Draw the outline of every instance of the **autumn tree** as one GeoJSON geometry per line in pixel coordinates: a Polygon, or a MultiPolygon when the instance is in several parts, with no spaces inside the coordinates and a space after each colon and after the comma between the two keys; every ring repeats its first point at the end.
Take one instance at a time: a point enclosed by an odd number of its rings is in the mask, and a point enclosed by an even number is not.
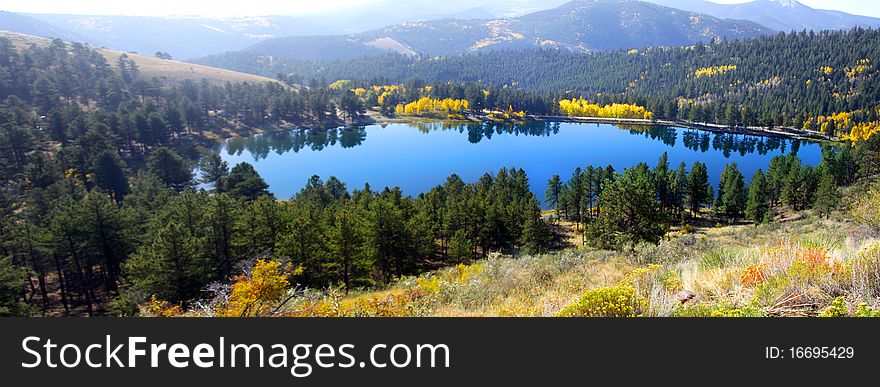
{"type": "Polygon", "coordinates": [[[297,272],[287,263],[259,259],[254,264],[249,273],[245,273],[236,277],[229,292],[227,301],[218,306],[214,316],[225,317],[253,317],[268,316],[275,312],[290,286],[289,277],[297,272]]]}

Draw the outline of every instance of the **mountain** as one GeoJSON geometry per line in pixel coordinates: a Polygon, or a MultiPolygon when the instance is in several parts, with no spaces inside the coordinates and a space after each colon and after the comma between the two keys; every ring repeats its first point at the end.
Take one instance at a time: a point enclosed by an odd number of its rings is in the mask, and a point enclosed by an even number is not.
{"type": "Polygon", "coordinates": [[[0,11],[0,30],[10,31],[30,35],[47,37],[60,38],[64,40],[85,42],[96,46],[96,40],[92,40],[68,30],[63,29],[45,21],[18,13],[0,11]]]}
{"type": "MultiPolygon", "coordinates": [[[[139,73],[145,80],[155,78],[167,82],[181,82],[185,80],[191,80],[198,81],[203,79],[213,83],[240,82],[247,82],[259,84],[278,81],[272,79],[250,74],[208,66],[172,60],[164,60],[152,56],[126,53],[127,57],[137,64],[139,73]]],[[[47,38],[5,31],[0,31],[0,38],[8,39],[14,47],[23,48],[31,45],[42,46],[50,45],[51,41],[47,38]]],[[[95,49],[97,53],[105,57],[108,63],[115,67],[118,59],[124,52],[106,49],[95,49]]]]}
{"type": "MultiPolygon", "coordinates": [[[[216,18],[188,17],[97,16],[53,14],[28,14],[26,16],[74,33],[83,37],[87,42],[100,41],[109,48],[151,55],[158,51],[170,53],[173,57],[183,59],[207,55],[214,53],[239,49],[270,37],[322,33],[330,33],[329,29],[303,18],[286,16],[216,18]]],[[[38,36],[57,37],[50,33],[31,33],[38,36]]],[[[15,32],[27,32],[13,29],[5,28],[15,32]]]]}
{"type": "Polygon", "coordinates": [[[828,30],[850,29],[854,27],[880,27],[880,18],[856,15],[838,11],[815,9],[800,3],[795,0],[756,0],[748,3],[732,4],[720,4],[703,0],[646,0],[662,5],[690,11],[703,13],[717,17],[749,20],[770,28],[781,31],[822,30],[828,30]]]}
{"type": "MultiPolygon", "coordinates": [[[[212,17],[191,17],[185,16],[159,17],[90,15],[0,13],[0,29],[32,35],[87,43],[97,47],[105,46],[114,49],[149,54],[159,51],[170,53],[174,58],[186,59],[224,52],[238,50],[268,38],[296,36],[339,35],[362,32],[400,23],[450,18],[463,19],[488,19],[547,6],[536,0],[487,0],[480,2],[486,6],[475,6],[471,0],[453,0],[427,3],[420,0],[378,0],[368,4],[324,12],[295,15],[212,17]]],[[[561,0],[551,0],[554,5],[561,0]]]]}
{"type": "Polygon", "coordinates": [[[512,18],[485,20],[448,19],[406,23],[356,34],[335,37],[317,36],[270,39],[249,47],[246,51],[273,57],[307,60],[344,59],[389,52],[408,54],[449,55],[486,50],[517,49],[540,47],[586,52],[660,45],[685,45],[714,38],[741,39],[771,33],[769,29],[748,21],[726,20],[698,13],[682,11],[650,3],[632,0],[579,0],[566,3],[556,8],[512,18]]]}

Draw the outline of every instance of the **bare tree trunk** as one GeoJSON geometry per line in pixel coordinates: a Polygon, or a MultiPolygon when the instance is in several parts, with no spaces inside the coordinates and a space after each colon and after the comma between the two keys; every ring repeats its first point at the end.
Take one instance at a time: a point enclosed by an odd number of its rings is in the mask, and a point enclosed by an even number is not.
{"type": "Polygon", "coordinates": [[[61,265],[57,255],[53,255],[58,276],[59,288],[62,303],[65,310],[65,314],[69,314],[69,306],[66,288],[65,283],[65,279],[61,265]]]}

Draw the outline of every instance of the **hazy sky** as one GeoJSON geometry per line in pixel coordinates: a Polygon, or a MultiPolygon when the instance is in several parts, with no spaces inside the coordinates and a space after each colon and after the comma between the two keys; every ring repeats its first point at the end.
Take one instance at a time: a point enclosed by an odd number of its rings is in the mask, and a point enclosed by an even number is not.
{"type": "MultiPolygon", "coordinates": [[[[158,0],[136,1],[104,0],[0,0],[0,10],[19,12],[42,13],[97,14],[160,16],[175,15],[225,16],[232,15],[281,15],[325,11],[365,4],[380,0],[256,0],[158,0]]],[[[801,0],[799,1],[814,8],[839,10],[851,13],[880,17],[880,0],[801,0]]],[[[712,0],[719,3],[741,3],[749,0],[712,0]]],[[[481,0],[474,0],[470,6],[479,6],[481,0]]]]}

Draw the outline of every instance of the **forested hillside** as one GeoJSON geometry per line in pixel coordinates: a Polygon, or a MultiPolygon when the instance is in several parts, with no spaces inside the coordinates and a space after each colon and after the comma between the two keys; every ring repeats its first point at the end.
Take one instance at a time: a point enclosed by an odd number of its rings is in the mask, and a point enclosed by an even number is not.
{"type": "Polygon", "coordinates": [[[586,55],[554,50],[495,52],[437,58],[410,57],[394,55],[346,61],[314,62],[287,61],[244,53],[234,53],[205,58],[200,63],[266,75],[291,73],[306,79],[336,79],[373,80],[374,84],[400,83],[415,79],[430,83],[458,82],[475,83],[488,87],[519,89],[558,99],[584,97],[599,103],[624,102],[645,106],[658,117],[679,117],[693,121],[770,126],[788,126],[834,132],[841,126],[846,134],[855,122],[876,122],[880,92],[877,66],[880,61],[880,31],[857,29],[845,32],[805,32],[782,34],[741,41],[717,41],[711,44],[680,47],[662,47],[586,55]]]}
{"type": "MultiPolygon", "coordinates": [[[[849,191],[849,185],[868,185],[880,172],[880,138],[877,134],[876,31],[856,30],[848,33],[790,34],[750,41],[583,56],[562,52],[500,53],[425,60],[396,57],[326,64],[322,72],[280,75],[281,82],[239,83],[146,77],[136,61],[120,53],[113,62],[91,47],[54,40],[44,45],[20,45],[0,37],[0,182],[0,315],[173,315],[185,312],[204,315],[267,315],[311,292],[346,292],[377,288],[442,267],[468,263],[495,254],[540,253],[570,245],[571,238],[588,248],[629,251],[663,241],[674,231],[746,222],[769,223],[810,212],[826,217],[838,210],[849,191]],[[491,126],[527,120],[529,114],[637,119],[647,124],[658,117],[723,122],[732,126],[801,124],[852,140],[824,147],[821,163],[812,167],[793,157],[778,157],[748,184],[736,164],[727,165],[716,188],[708,182],[705,164],[671,166],[663,157],[652,169],[646,162],[618,171],[606,165],[586,166],[548,182],[549,213],[543,213],[524,170],[514,167],[487,172],[474,182],[452,175],[443,183],[417,196],[406,196],[396,187],[350,187],[333,176],[314,176],[291,198],[276,197],[251,163],[228,164],[217,154],[203,151],[217,139],[271,129],[317,128],[324,138],[346,141],[358,131],[340,126],[363,122],[366,109],[378,116],[493,121],[491,126]],[[356,65],[376,74],[347,77],[356,65]],[[514,83],[507,69],[524,76],[514,83]]],[[[860,223],[876,227],[875,194],[857,194],[860,223]]],[[[284,310],[293,315],[322,314],[293,309],[284,310]]]]}
{"type": "Polygon", "coordinates": [[[202,158],[200,177],[193,174],[200,147],[219,137],[267,125],[323,127],[342,124],[337,112],[356,120],[363,108],[351,90],[335,88],[292,89],[278,82],[217,84],[205,81],[166,82],[142,78],[136,63],[122,54],[115,64],[86,46],[54,40],[50,45],[15,49],[8,39],[0,39],[0,94],[7,96],[0,105],[0,166],[2,218],[0,248],[3,296],[0,314],[26,314],[37,311],[54,314],[133,314],[139,305],[155,297],[185,306],[202,298],[209,284],[226,282],[241,271],[241,263],[262,256],[281,258],[298,265],[302,285],[319,287],[342,282],[345,288],[385,283],[395,277],[466,259],[493,249],[509,248],[526,243],[539,249],[549,237],[523,170],[505,169],[469,185],[453,175],[446,184],[419,198],[404,197],[398,188],[349,190],[339,179],[314,177],[291,201],[277,202],[251,165],[243,163],[230,167],[217,156],[202,158]]]}
{"type": "MultiPolygon", "coordinates": [[[[4,303],[1,314],[22,313],[27,305],[79,314],[106,313],[106,308],[125,286],[127,259],[149,241],[152,221],[163,225],[169,220],[160,210],[169,197],[195,185],[193,169],[200,144],[233,134],[250,132],[264,125],[305,125],[316,127],[341,124],[330,92],[324,89],[298,91],[279,82],[247,83],[220,83],[194,78],[178,83],[143,77],[136,62],[123,53],[111,64],[104,55],[86,46],[55,40],[46,45],[14,46],[10,40],[0,37],[0,110],[2,117],[0,128],[0,205],[2,209],[0,254],[3,258],[4,303]],[[17,283],[23,275],[34,276],[28,304],[5,303],[19,297],[17,283]]],[[[231,179],[239,178],[232,192],[260,190],[244,165],[230,171],[231,179]]]]}

